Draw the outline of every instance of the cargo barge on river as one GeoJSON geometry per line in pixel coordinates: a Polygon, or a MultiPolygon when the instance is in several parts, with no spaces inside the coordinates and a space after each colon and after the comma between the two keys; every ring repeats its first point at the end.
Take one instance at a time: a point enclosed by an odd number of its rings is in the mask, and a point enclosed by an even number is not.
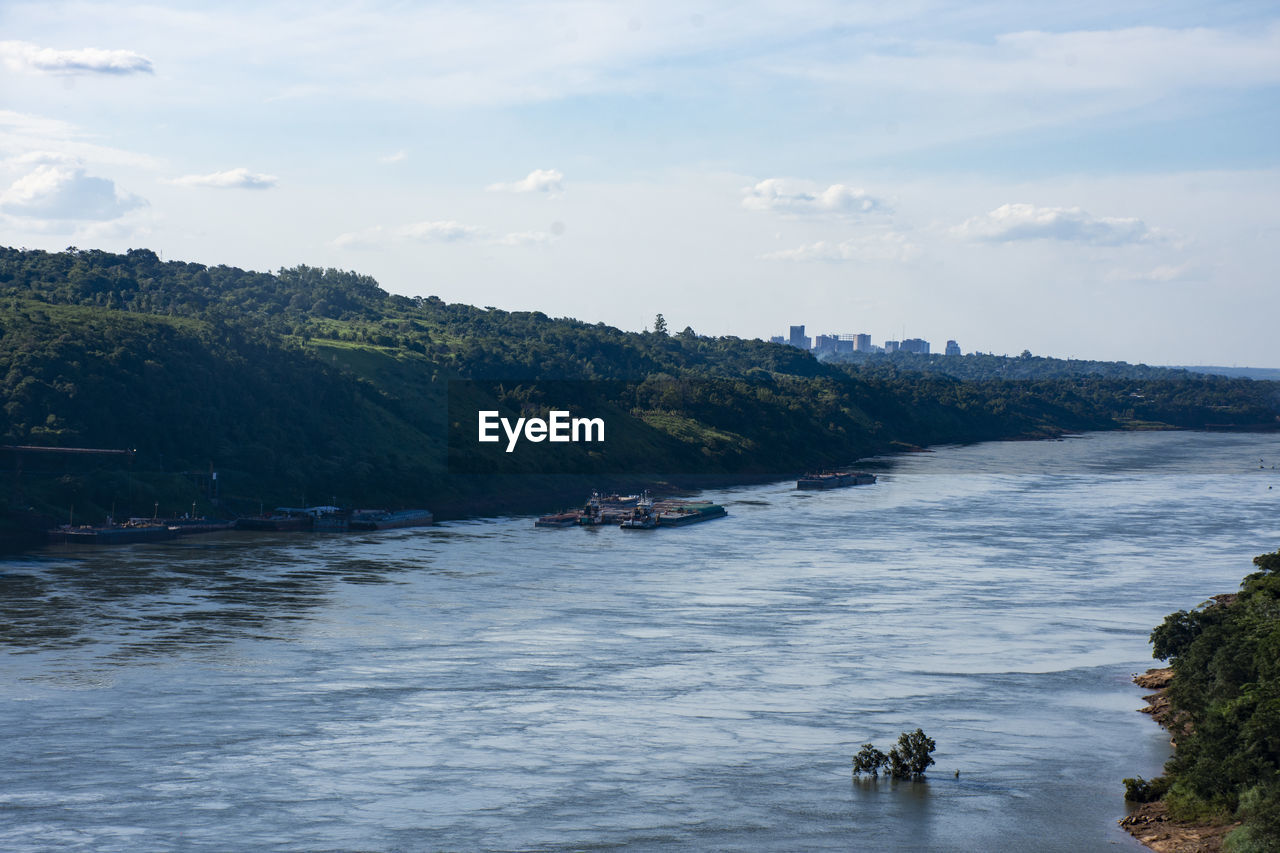
{"type": "Polygon", "coordinates": [[[424,509],[411,509],[398,511],[374,510],[359,510],[352,513],[349,523],[349,529],[353,531],[373,531],[432,525],[434,520],[433,513],[424,509]]]}
{"type": "Polygon", "coordinates": [[[796,488],[800,490],[823,490],[863,485],[871,485],[877,482],[876,474],[845,471],[843,472],[827,472],[812,474],[807,474],[797,480],[796,488]]]}
{"type": "Polygon", "coordinates": [[[116,545],[164,541],[195,534],[228,530],[232,528],[233,522],[201,518],[181,518],[177,519],[132,519],[124,524],[86,525],[77,526],[67,525],[46,531],[46,541],[51,544],[62,545],[116,545]]]}
{"type": "Polygon", "coordinates": [[[582,509],[541,516],[535,522],[535,527],[554,528],[577,526],[615,525],[623,529],[651,529],[659,527],[677,527],[726,516],[727,512],[723,506],[705,501],[688,501],[669,499],[654,501],[647,492],[642,495],[619,496],[613,495],[605,497],[594,492],[582,509]]]}

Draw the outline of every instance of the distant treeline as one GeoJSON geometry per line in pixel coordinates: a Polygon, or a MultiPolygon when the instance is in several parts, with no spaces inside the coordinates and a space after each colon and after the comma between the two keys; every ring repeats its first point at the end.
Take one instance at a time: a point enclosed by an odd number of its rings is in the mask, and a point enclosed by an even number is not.
{"type": "MultiPolygon", "coordinates": [[[[137,448],[132,464],[48,459],[16,476],[16,459],[0,458],[14,472],[10,498],[51,513],[117,513],[209,506],[212,469],[223,504],[242,511],[284,502],[430,506],[443,514],[531,507],[551,494],[577,494],[620,462],[582,455],[567,469],[553,455],[528,457],[515,477],[449,473],[488,469],[465,456],[478,448],[449,446],[449,381],[470,380],[480,403],[516,413],[546,411],[549,380],[607,381],[586,398],[615,412],[611,435],[626,439],[626,471],[646,470],[677,482],[690,473],[722,479],[787,475],[902,446],[1054,434],[1061,431],[1153,426],[1275,426],[1278,407],[1275,384],[1174,373],[1143,378],[1092,375],[966,381],[895,362],[880,366],[829,364],[789,346],[693,333],[632,332],[535,312],[509,312],[386,293],[368,275],[302,266],[271,273],[169,261],[144,248],[122,254],[71,249],[58,253],[0,248],[0,371],[5,399],[0,428],[5,444],[137,448]]],[[[611,481],[620,487],[645,484],[633,476],[611,481]]]]}
{"type": "Polygon", "coordinates": [[[824,361],[848,365],[862,375],[892,374],[903,371],[944,375],[965,380],[996,380],[1019,379],[1037,380],[1091,377],[1145,381],[1184,379],[1195,373],[1213,373],[1219,375],[1234,375],[1215,370],[1151,366],[1141,364],[1036,356],[1025,350],[1019,357],[979,352],[955,356],[901,352],[891,353],[839,353],[820,356],[824,361]]]}

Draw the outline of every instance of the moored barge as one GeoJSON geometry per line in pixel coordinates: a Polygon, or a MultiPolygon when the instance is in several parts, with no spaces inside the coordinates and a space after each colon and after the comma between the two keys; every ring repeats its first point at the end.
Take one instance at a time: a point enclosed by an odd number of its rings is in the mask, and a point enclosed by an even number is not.
{"type": "Polygon", "coordinates": [[[798,479],[796,488],[802,490],[822,490],[873,484],[877,482],[876,475],[864,472],[824,472],[826,473],[808,474],[798,479]]]}
{"type": "Polygon", "coordinates": [[[709,502],[693,502],[674,505],[660,511],[657,516],[658,526],[665,527],[683,526],[726,516],[727,512],[723,506],[709,502]]]}
{"type": "Polygon", "coordinates": [[[410,509],[397,511],[375,510],[359,510],[351,515],[348,526],[351,531],[366,531],[383,530],[432,525],[434,520],[433,513],[424,509],[410,509]]]}

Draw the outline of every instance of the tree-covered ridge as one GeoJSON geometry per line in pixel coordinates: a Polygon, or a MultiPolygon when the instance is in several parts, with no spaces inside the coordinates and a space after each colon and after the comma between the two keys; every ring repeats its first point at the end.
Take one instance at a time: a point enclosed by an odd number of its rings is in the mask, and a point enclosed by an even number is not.
{"type": "Polygon", "coordinates": [[[1152,633],[1153,657],[1171,660],[1173,677],[1167,691],[1177,734],[1175,755],[1166,766],[1166,776],[1153,783],[1155,793],[1162,793],[1173,816],[1198,821],[1220,816],[1243,818],[1244,826],[1228,837],[1226,849],[1239,852],[1280,850],[1280,552],[1259,555],[1253,562],[1259,570],[1244,578],[1239,594],[1198,609],[1171,614],[1152,633]]]}
{"type": "MultiPolygon", "coordinates": [[[[352,504],[426,504],[438,509],[494,507],[494,495],[536,494],[546,482],[490,484],[449,470],[484,470],[448,454],[448,387],[458,379],[489,384],[490,402],[519,415],[548,406],[547,381],[610,381],[610,397],[587,396],[619,414],[618,433],[631,439],[627,469],[673,474],[792,474],[900,446],[969,441],[1143,425],[1275,425],[1276,387],[1269,383],[1190,376],[1141,382],[1092,376],[1067,379],[971,381],[898,369],[864,371],[822,362],[791,346],[693,333],[626,332],[601,324],[388,294],[366,275],[304,266],[267,273],[162,260],[149,250],[47,252],[0,248],[0,375],[4,396],[0,436],[6,444],[137,448],[129,493],[166,473],[219,470],[224,496],[269,504],[333,498],[352,504]]],[[[119,485],[102,486],[109,478],[75,470],[43,491],[44,506],[110,507],[119,485]]],[[[543,476],[565,470],[533,459],[518,470],[543,476]]]]}
{"type": "Polygon", "coordinates": [[[590,324],[569,318],[551,318],[540,312],[511,312],[445,303],[437,298],[406,297],[383,292],[372,278],[351,272],[302,266],[265,273],[173,261],[163,262],[149,249],[132,250],[122,255],[89,249],[56,253],[0,248],[0,299],[6,297],[162,316],[198,318],[238,325],[248,334],[274,342],[325,340],[418,352],[463,377],[562,379],[642,378],[659,371],[690,368],[725,376],[741,376],[753,369],[805,376],[819,375],[823,368],[808,354],[754,340],[624,332],[602,324],[590,324]]]}

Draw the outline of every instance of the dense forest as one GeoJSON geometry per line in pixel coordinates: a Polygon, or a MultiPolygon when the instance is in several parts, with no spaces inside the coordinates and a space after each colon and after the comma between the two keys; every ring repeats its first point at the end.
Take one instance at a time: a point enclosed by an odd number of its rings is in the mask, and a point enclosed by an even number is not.
{"type": "Polygon", "coordinates": [[[1196,821],[1239,818],[1244,825],[1227,837],[1223,848],[1238,853],[1258,853],[1280,850],[1280,551],[1253,559],[1258,571],[1244,577],[1239,594],[1223,596],[1203,608],[1171,614],[1151,634],[1155,658],[1171,660],[1173,676],[1166,692],[1171,710],[1164,715],[1176,739],[1175,754],[1165,767],[1165,775],[1151,782],[1129,779],[1130,797],[1145,800],[1163,798],[1174,818],[1196,821]]]}
{"type": "Polygon", "coordinates": [[[549,495],[578,494],[590,484],[632,489],[660,478],[676,485],[784,475],[912,445],[1051,435],[1066,430],[1214,426],[1275,427],[1278,407],[1275,384],[1171,372],[1140,379],[1089,373],[1058,377],[965,380],[895,362],[876,367],[824,363],[792,347],[730,337],[621,331],[601,324],[389,294],[367,275],[303,266],[266,273],[160,259],[150,250],[49,252],[0,248],[0,373],[4,385],[3,444],[136,449],[131,459],[6,452],[9,505],[64,516],[73,508],[82,516],[190,508],[248,512],[264,505],[328,502],[370,506],[427,505],[443,516],[545,505],[549,495]],[[496,457],[466,438],[479,406],[525,416],[567,405],[610,414],[606,447],[496,457]]]}

